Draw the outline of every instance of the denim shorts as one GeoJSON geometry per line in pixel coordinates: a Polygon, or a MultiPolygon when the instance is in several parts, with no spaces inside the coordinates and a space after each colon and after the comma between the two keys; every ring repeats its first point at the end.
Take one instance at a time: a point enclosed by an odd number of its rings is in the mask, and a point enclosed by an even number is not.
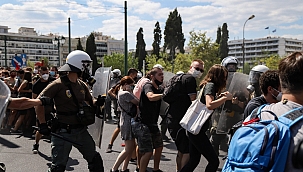
{"type": "Polygon", "coordinates": [[[160,132],[155,133],[151,133],[147,125],[146,125],[139,122],[134,125],[132,125],[132,130],[134,134],[136,139],[137,139],[137,143],[139,148],[139,152],[142,153],[153,152],[153,149],[160,148],[158,147],[163,147],[163,141],[162,136],[160,132]]]}

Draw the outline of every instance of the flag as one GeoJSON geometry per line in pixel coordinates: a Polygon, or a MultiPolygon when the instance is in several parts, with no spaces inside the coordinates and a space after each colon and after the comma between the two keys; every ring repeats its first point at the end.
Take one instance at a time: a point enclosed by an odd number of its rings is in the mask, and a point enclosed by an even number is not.
{"type": "Polygon", "coordinates": [[[267,29],[269,29],[269,27],[264,28],[267,29]]]}
{"type": "Polygon", "coordinates": [[[276,29],[272,31],[273,33],[276,32],[276,29]]]}

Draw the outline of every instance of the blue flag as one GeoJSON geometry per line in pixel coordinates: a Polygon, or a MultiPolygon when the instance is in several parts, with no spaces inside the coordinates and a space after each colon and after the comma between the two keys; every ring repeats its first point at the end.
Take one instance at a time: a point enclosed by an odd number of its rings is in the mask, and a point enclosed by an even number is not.
{"type": "Polygon", "coordinates": [[[276,32],[276,29],[272,31],[273,33],[276,32]]]}
{"type": "Polygon", "coordinates": [[[264,28],[267,29],[269,29],[269,27],[264,28]]]}

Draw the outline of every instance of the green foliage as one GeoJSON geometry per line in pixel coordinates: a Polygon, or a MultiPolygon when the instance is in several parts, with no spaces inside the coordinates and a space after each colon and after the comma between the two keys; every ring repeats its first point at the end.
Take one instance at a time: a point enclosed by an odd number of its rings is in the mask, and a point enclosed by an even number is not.
{"type": "MultiPolygon", "coordinates": [[[[104,56],[104,66],[107,67],[112,67],[112,69],[116,69],[116,68],[121,70],[123,76],[124,74],[125,76],[124,71],[124,56],[123,54],[119,54],[115,53],[116,54],[108,55],[104,56]]],[[[129,54],[128,57],[128,67],[131,68],[136,68],[136,67],[138,64],[137,60],[129,54]]]]}
{"type": "Polygon", "coordinates": [[[84,51],[83,47],[81,43],[80,38],[78,38],[78,42],[77,45],[76,50],[79,50],[84,51]]]}
{"type": "Polygon", "coordinates": [[[145,49],[146,48],[146,44],[143,37],[143,29],[141,26],[137,33],[137,40],[135,56],[136,57],[138,58],[138,70],[142,70],[143,62],[143,60],[145,60],[147,53],[145,49]]]}
{"type": "MultiPolygon", "coordinates": [[[[218,52],[218,44],[212,42],[211,38],[206,37],[206,32],[202,33],[201,31],[197,32],[193,31],[190,31],[190,38],[188,46],[192,49],[192,53],[191,60],[196,59],[201,59],[204,61],[204,65],[205,71],[209,71],[208,70],[212,65],[216,64],[220,64],[220,58],[217,56],[218,52]]],[[[206,73],[207,72],[204,72],[204,76],[206,73]]]]}
{"type": "Polygon", "coordinates": [[[264,64],[270,69],[272,70],[276,70],[278,69],[278,65],[281,59],[281,57],[277,54],[273,54],[268,57],[261,59],[260,61],[264,64]]]}
{"type": "Polygon", "coordinates": [[[228,46],[229,32],[227,28],[227,24],[225,22],[222,27],[222,35],[220,43],[219,52],[219,54],[221,61],[226,57],[228,56],[229,49],[228,46]]]}
{"type": "Polygon", "coordinates": [[[168,50],[169,48],[170,52],[169,60],[173,60],[175,57],[175,51],[177,47],[179,49],[181,53],[184,53],[184,46],[185,40],[184,35],[182,31],[182,20],[180,14],[179,15],[176,7],[173,12],[170,12],[170,13],[167,20],[166,19],[166,24],[164,32],[164,44],[163,51],[165,52],[167,48],[168,50]]]}
{"type": "Polygon", "coordinates": [[[99,66],[97,62],[96,53],[96,49],[95,38],[93,33],[91,33],[87,39],[86,44],[86,52],[90,57],[92,61],[92,72],[93,76],[96,70],[99,66]]]}
{"type": "Polygon", "coordinates": [[[159,57],[160,59],[160,46],[162,37],[160,25],[158,21],[157,22],[155,25],[155,28],[153,34],[154,32],[154,40],[152,46],[153,46],[153,50],[152,54],[156,55],[158,59],[159,57]]]}
{"type": "MultiPolygon", "coordinates": [[[[244,74],[249,74],[250,71],[252,67],[250,67],[249,63],[244,63],[244,74]]],[[[243,73],[243,68],[240,68],[236,71],[242,73],[243,73]]]]}

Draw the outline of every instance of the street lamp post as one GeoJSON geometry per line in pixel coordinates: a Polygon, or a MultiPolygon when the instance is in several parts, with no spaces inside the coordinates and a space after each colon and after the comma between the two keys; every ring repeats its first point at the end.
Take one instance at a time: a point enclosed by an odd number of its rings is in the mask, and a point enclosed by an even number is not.
{"type": "Polygon", "coordinates": [[[243,26],[243,42],[242,46],[243,54],[243,58],[242,61],[243,59],[242,63],[243,61],[242,66],[243,64],[242,68],[244,74],[244,70],[245,56],[245,45],[244,30],[245,26],[247,21],[252,19],[256,16],[255,15],[251,15],[245,22],[243,26]]]}
{"type": "Polygon", "coordinates": [[[60,44],[62,47],[65,42],[65,37],[61,36],[57,36],[59,37],[55,37],[52,41],[54,45],[57,45],[58,51],[59,62],[59,66],[61,66],[60,50],[60,44]]]}

